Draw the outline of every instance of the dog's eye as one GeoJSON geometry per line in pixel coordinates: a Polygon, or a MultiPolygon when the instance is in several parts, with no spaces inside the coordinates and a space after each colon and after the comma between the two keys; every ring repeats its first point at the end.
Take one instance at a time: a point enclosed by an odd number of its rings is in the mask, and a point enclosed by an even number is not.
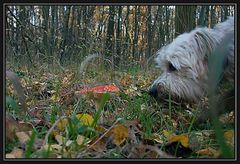
{"type": "Polygon", "coordinates": [[[169,70],[172,71],[176,71],[177,69],[172,65],[173,64],[169,62],[169,70]]]}

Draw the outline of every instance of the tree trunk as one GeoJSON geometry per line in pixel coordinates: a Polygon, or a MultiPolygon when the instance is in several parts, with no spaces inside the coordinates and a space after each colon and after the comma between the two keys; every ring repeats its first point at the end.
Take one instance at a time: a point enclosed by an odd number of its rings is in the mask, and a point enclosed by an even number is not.
{"type": "Polygon", "coordinates": [[[50,53],[49,39],[48,36],[48,27],[49,19],[48,21],[49,17],[49,10],[50,6],[44,6],[42,7],[43,19],[42,25],[43,27],[43,38],[42,42],[44,51],[43,51],[46,59],[46,55],[48,60],[49,59],[48,63],[50,61],[49,57],[48,57],[50,53]]]}
{"type": "Polygon", "coordinates": [[[147,47],[148,45],[147,52],[147,57],[151,56],[152,52],[151,54],[152,44],[152,25],[151,10],[151,6],[148,6],[147,9],[147,47]]]}
{"type": "Polygon", "coordinates": [[[110,6],[109,9],[109,17],[108,22],[107,33],[107,37],[105,47],[105,55],[107,56],[111,56],[113,51],[114,43],[114,22],[115,10],[115,6],[110,6]]]}
{"type": "Polygon", "coordinates": [[[123,52],[124,56],[123,57],[124,59],[130,57],[126,54],[128,54],[130,50],[129,49],[130,46],[129,45],[130,38],[129,33],[129,16],[130,10],[129,6],[127,6],[126,17],[124,22],[125,28],[125,39],[124,43],[125,42],[123,46],[124,46],[123,48],[123,52]]]}
{"type": "MultiPolygon", "coordinates": [[[[118,24],[117,28],[117,32],[116,36],[117,34],[116,39],[117,39],[116,52],[117,53],[115,57],[115,61],[120,61],[120,56],[122,55],[121,52],[121,42],[122,38],[121,36],[122,30],[121,26],[122,22],[122,6],[119,6],[118,9],[118,21],[117,26],[118,24]]],[[[119,66],[119,62],[114,63],[118,66],[119,66]]]]}
{"type": "Polygon", "coordinates": [[[196,6],[176,6],[175,9],[175,37],[185,32],[188,32],[195,28],[196,24],[195,25],[196,11],[196,6]]]}
{"type": "Polygon", "coordinates": [[[216,6],[211,6],[211,26],[210,24],[211,28],[215,26],[214,25],[217,23],[216,16],[216,6]]]}
{"type": "Polygon", "coordinates": [[[135,9],[135,14],[134,12],[135,17],[134,20],[135,20],[134,24],[134,28],[133,41],[132,52],[132,56],[134,59],[136,55],[136,51],[138,48],[138,44],[137,46],[139,31],[139,24],[138,26],[139,20],[138,16],[140,11],[139,9],[141,8],[138,6],[136,6],[135,9]]]}
{"type": "Polygon", "coordinates": [[[63,63],[65,56],[66,58],[67,51],[66,53],[66,48],[68,45],[68,40],[69,24],[69,19],[71,8],[71,6],[67,6],[66,9],[67,7],[66,13],[64,17],[64,27],[62,31],[63,41],[62,39],[61,45],[60,60],[61,63],[63,63]]]}

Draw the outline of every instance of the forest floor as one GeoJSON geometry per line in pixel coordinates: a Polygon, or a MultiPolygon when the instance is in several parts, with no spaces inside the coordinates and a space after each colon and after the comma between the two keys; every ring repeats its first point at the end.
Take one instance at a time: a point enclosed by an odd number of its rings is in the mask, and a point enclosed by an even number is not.
{"type": "Polygon", "coordinates": [[[222,126],[220,130],[212,126],[209,120],[203,123],[195,123],[195,119],[198,109],[198,105],[186,104],[181,104],[171,100],[158,102],[147,94],[147,90],[153,81],[160,73],[154,68],[150,69],[131,68],[123,70],[109,70],[95,66],[88,68],[84,74],[79,72],[79,67],[74,65],[66,67],[42,65],[34,68],[28,68],[24,66],[9,66],[13,72],[15,72],[19,78],[25,94],[28,113],[23,113],[18,101],[18,96],[15,91],[11,81],[6,78],[6,110],[9,116],[6,122],[6,143],[5,148],[6,158],[108,158],[112,159],[119,158],[130,158],[139,159],[146,158],[150,159],[161,158],[220,158],[225,157],[230,158],[234,158],[234,113],[232,112],[225,115],[220,121],[222,126]],[[99,86],[105,86],[112,85],[120,89],[116,92],[104,92],[100,94],[94,92],[82,93],[77,91],[84,89],[99,86]],[[218,130],[222,132],[222,140],[215,137],[218,130]]]}

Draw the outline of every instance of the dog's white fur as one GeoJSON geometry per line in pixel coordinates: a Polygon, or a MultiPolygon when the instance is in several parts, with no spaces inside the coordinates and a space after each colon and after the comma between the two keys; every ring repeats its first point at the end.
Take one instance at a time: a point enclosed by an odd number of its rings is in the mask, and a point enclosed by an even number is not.
{"type": "Polygon", "coordinates": [[[232,39],[233,40],[229,41],[227,58],[228,62],[227,68],[225,70],[225,74],[230,78],[234,78],[234,18],[229,16],[226,21],[218,24],[213,28],[202,27],[198,27],[190,32],[179,35],[173,42],[168,45],[161,48],[157,53],[157,57],[155,60],[162,72],[160,76],[153,82],[152,87],[157,85],[157,89],[159,96],[160,94],[170,92],[174,97],[178,97],[185,100],[198,101],[204,95],[206,88],[207,80],[208,64],[207,57],[211,54],[214,49],[221,41],[224,38],[225,34],[229,33],[232,35],[232,39]],[[170,62],[176,70],[171,71],[169,67],[170,62]]]}

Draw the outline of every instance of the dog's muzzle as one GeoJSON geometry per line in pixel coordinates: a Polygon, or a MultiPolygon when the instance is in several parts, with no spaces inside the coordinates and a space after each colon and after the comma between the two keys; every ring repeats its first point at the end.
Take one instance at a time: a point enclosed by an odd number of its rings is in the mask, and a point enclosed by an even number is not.
{"type": "Polygon", "coordinates": [[[159,97],[158,96],[157,85],[153,85],[149,90],[148,92],[150,96],[154,97],[155,98],[159,97]]]}

